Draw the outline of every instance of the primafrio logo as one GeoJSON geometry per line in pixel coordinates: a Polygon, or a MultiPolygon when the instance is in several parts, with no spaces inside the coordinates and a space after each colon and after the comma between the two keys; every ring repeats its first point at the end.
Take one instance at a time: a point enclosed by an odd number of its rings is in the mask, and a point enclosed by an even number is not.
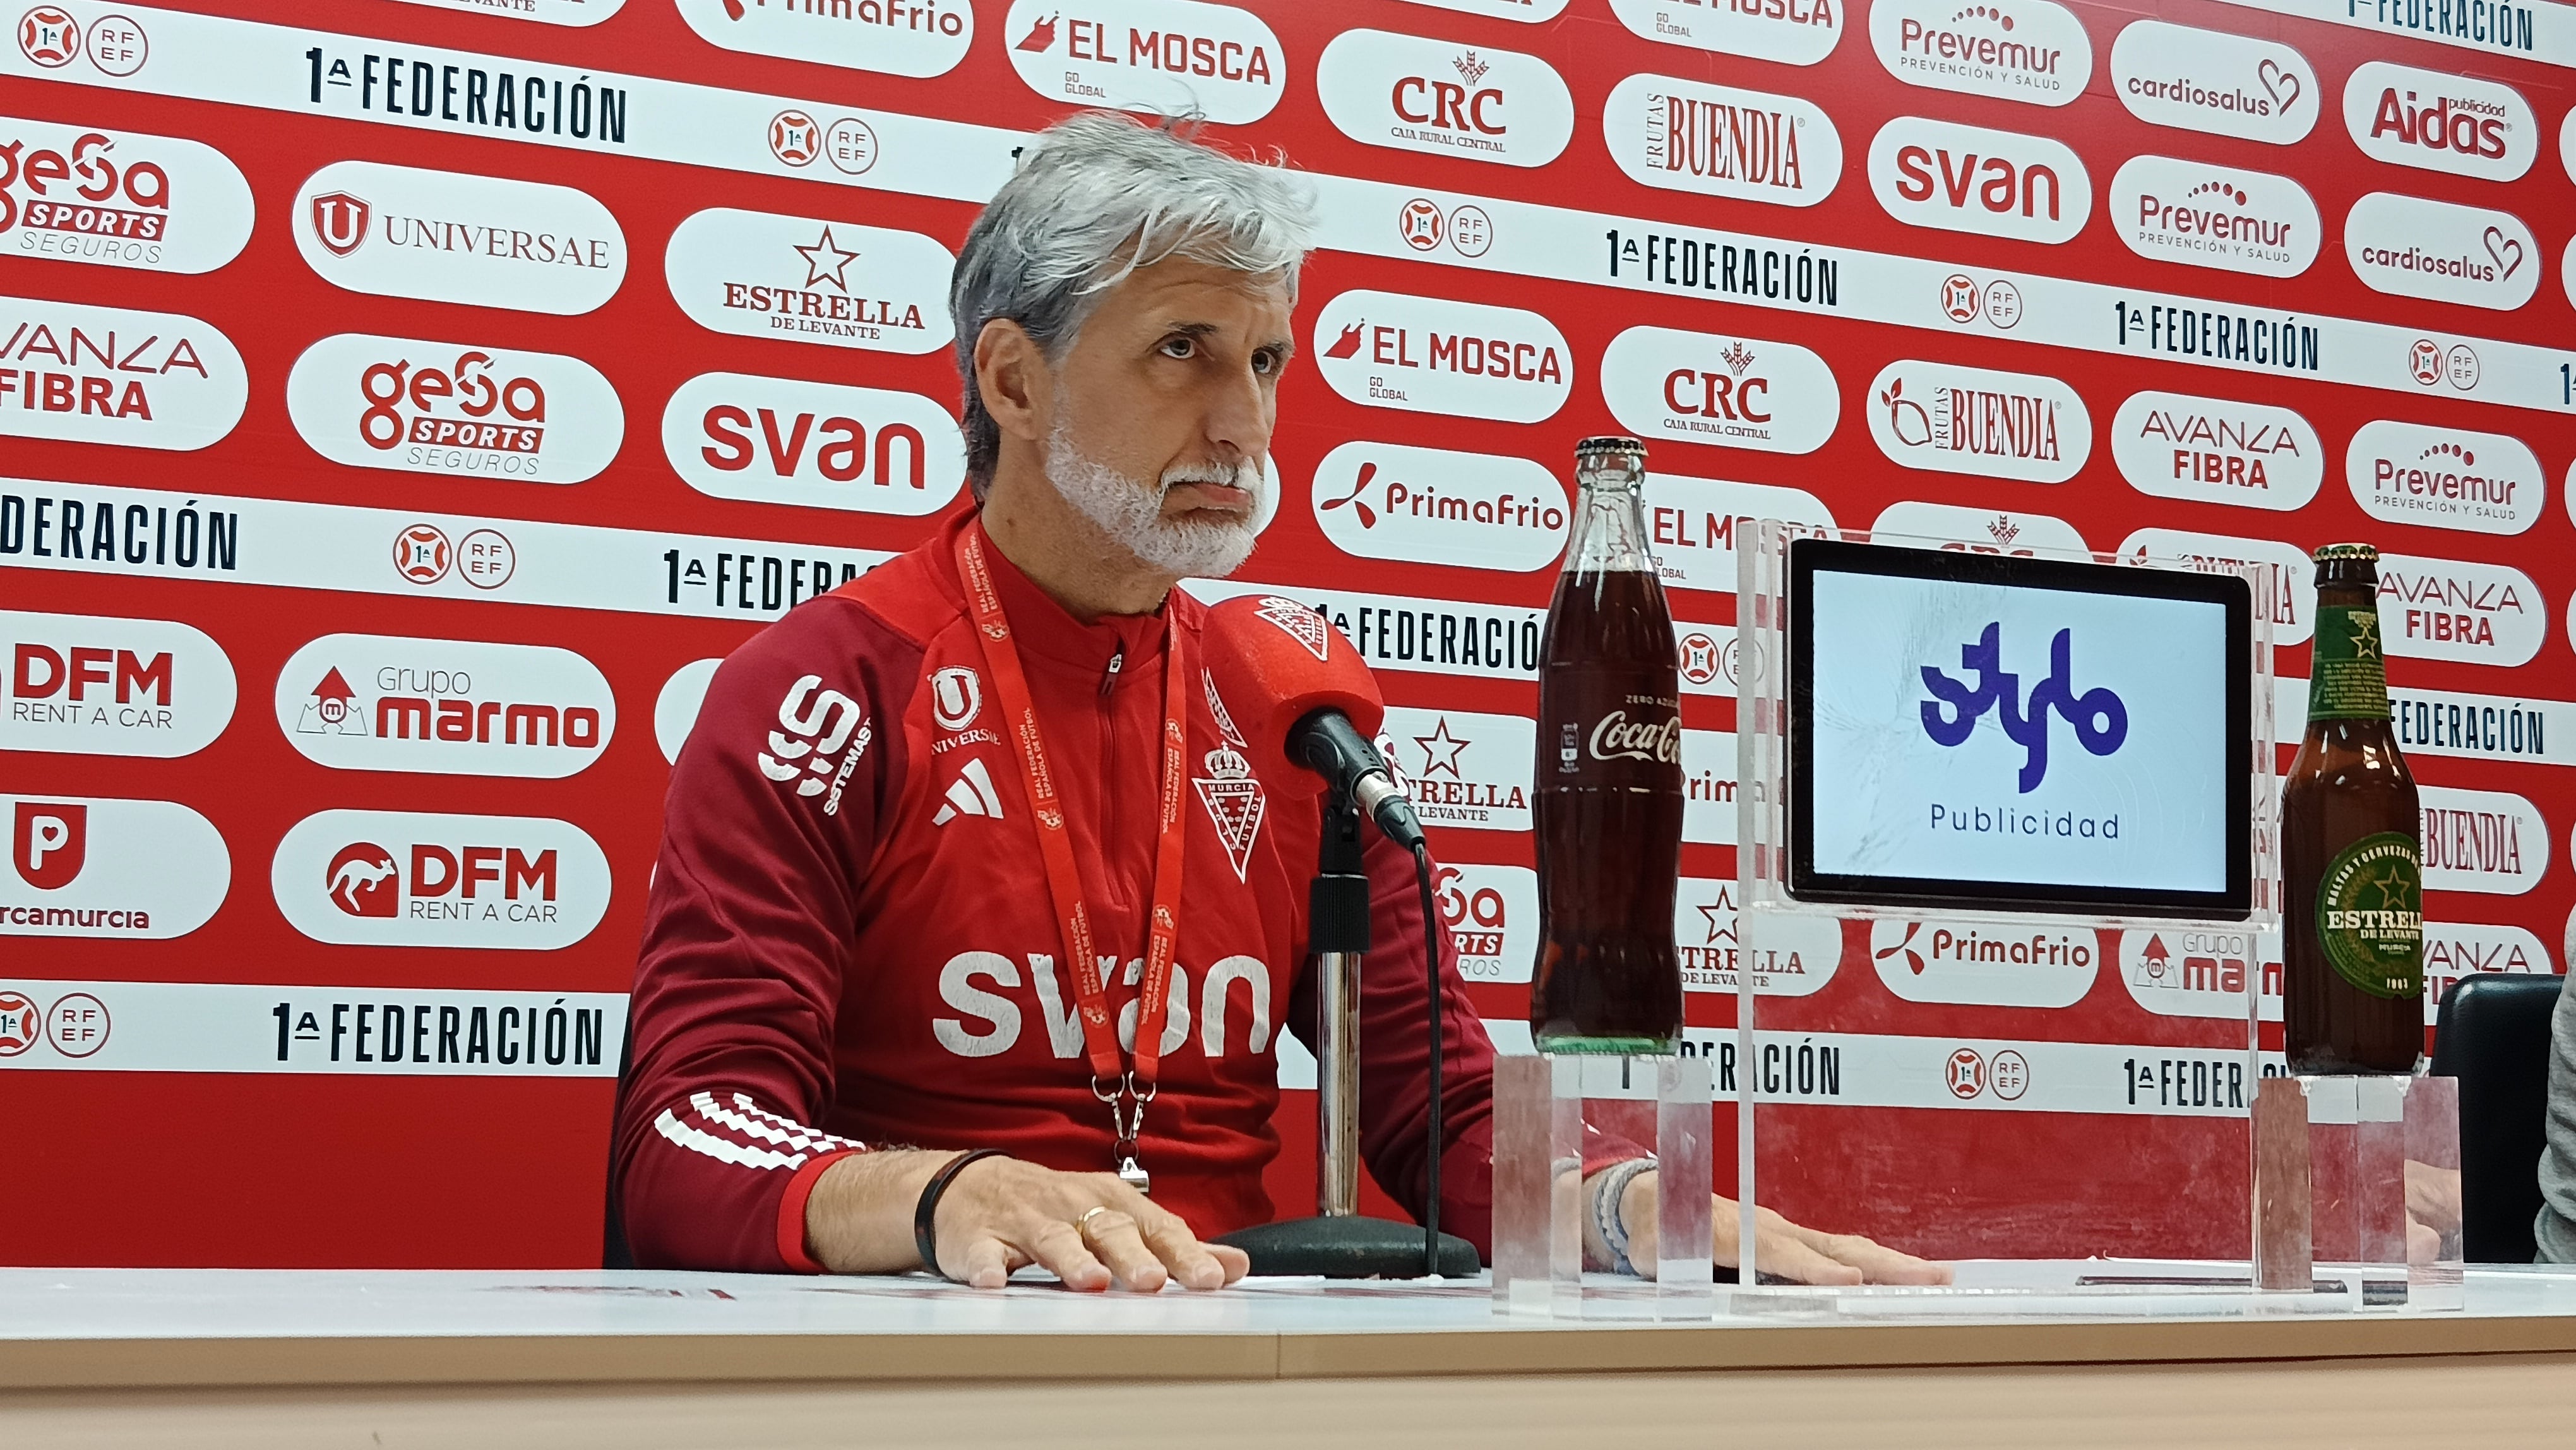
{"type": "Polygon", "coordinates": [[[1525,310],[1368,290],[1352,290],[1332,298],[1320,311],[1313,326],[1313,353],[1328,384],[1344,399],[1369,406],[1511,422],[1542,422],[1561,409],[1571,391],[1570,353],[1562,335],[1547,317],[1525,310]]]}
{"type": "Polygon", "coordinates": [[[2050,244],[2066,242],[2084,228],[2092,203],[2092,187],[2080,158],[2067,146],[2048,138],[1910,116],[1892,119],[1873,138],[1867,165],[1873,194],[1887,214],[1907,224],[2050,244]]]}
{"type": "Polygon", "coordinates": [[[919,394],[812,381],[719,372],[694,377],[675,391],[662,417],[661,437],[667,461],[689,486],[709,496],[907,516],[934,513],[951,503],[964,483],[965,457],[957,422],[941,405],[919,394]]]}
{"type": "Polygon", "coordinates": [[[1425,823],[1524,833],[1531,828],[1530,799],[1536,737],[1536,723],[1527,717],[1389,706],[1375,743],[1409,793],[1425,823]]]}
{"type": "Polygon", "coordinates": [[[2280,1021],[2283,972],[2279,932],[2161,928],[2127,930],[2120,934],[2118,967],[2124,987],[2139,1006],[2158,1015],[2232,1020],[2241,1024],[2246,1018],[2248,993],[2253,993],[2261,1021],[2280,1021]]]}
{"type": "Polygon", "coordinates": [[[2528,304],[2538,289],[2545,266],[2537,239],[2520,219],[2507,212],[2376,191],[2355,201],[2343,230],[2348,259],[2360,281],[2378,292],[2508,311],[2528,304]]]}
{"type": "Polygon", "coordinates": [[[194,140],[0,117],[0,254],[187,274],[215,271],[240,253],[252,230],[255,208],[246,179],[223,153],[194,140]]]}
{"type": "Polygon", "coordinates": [[[1820,355],[1794,344],[1637,326],[1620,333],[1607,348],[1601,366],[1601,388],[1613,414],[1625,428],[1650,438],[1798,454],[1813,452],[1831,436],[1839,420],[1840,396],[1835,377],[1820,355]]]}
{"type": "Polygon", "coordinates": [[[1841,935],[1838,921],[1786,916],[1765,922],[1754,940],[1748,940],[1737,909],[1735,880],[1684,876],[1678,879],[1675,901],[1674,934],[1686,992],[1735,992],[1740,971],[1750,970],[1756,995],[1786,997],[1812,995],[1833,978],[1841,957],[1841,935]]]}
{"type": "Polygon", "coordinates": [[[1734,593],[1738,579],[1736,551],[1739,527],[1754,519],[1775,519],[1832,528],[1836,520],[1821,499],[1805,490],[1773,485],[1695,478],[1648,472],[1641,491],[1649,545],[1665,587],[1734,593]]]}
{"type": "Polygon", "coordinates": [[[2316,496],[2324,477],[2324,448],[2314,428],[2299,413],[2272,405],[2143,390],[2124,400],[2111,425],[2112,453],[2124,479],[2139,492],[2161,498],[2288,512],[2302,508],[2316,496]]]}
{"type": "Polygon", "coordinates": [[[1526,167],[1544,166],[1562,153],[1573,134],[1575,116],[1572,96],[1555,70],[1539,58],[1512,51],[1461,46],[1384,31],[1353,29],[1336,36],[1317,61],[1316,88],[1327,115],[1342,133],[1363,144],[1526,167]]]}
{"type": "Polygon", "coordinates": [[[344,332],[323,338],[298,357],[286,384],[287,407],[298,432],[315,452],[343,466],[569,485],[597,476],[612,461],[623,441],[624,413],[614,387],[590,364],[569,356],[344,332]]]}
{"type": "Polygon", "coordinates": [[[1631,33],[1655,42],[1796,65],[1816,65],[1832,52],[1842,34],[1844,7],[1839,0],[1609,0],[1614,15],[1631,33]]]}
{"type": "Polygon", "coordinates": [[[2520,794],[2421,785],[2421,859],[2425,889],[2515,895],[2528,893],[2544,880],[2553,849],[2548,824],[2536,806],[2520,794]]]}
{"type": "Polygon", "coordinates": [[[2380,560],[2378,608],[2386,650],[2390,656],[2449,660],[2516,667],[2535,659],[2547,633],[2546,600],[2528,576],[2515,568],[2489,563],[2383,553],[2380,560]]]}
{"type": "Polygon", "coordinates": [[[1871,924],[1871,959],[1883,984],[1898,998],[1909,1002],[1988,1006],[2061,1008],[2073,1005],[2089,991],[2098,973],[2098,934],[2090,930],[2066,930],[1994,920],[1936,919],[1882,919],[1871,924]]]}
{"type": "Polygon", "coordinates": [[[0,934],[161,940],[183,936],[203,925],[226,898],[230,880],[230,855],[221,834],[200,813],[174,802],[126,798],[0,796],[0,820],[7,821],[11,844],[8,870],[0,873],[0,934]]]}
{"type": "Polygon", "coordinates": [[[2086,552],[2088,545],[2073,525],[2053,516],[2020,511],[1994,510],[1919,501],[1900,501],[1883,510],[1870,525],[1873,536],[1886,536],[1880,541],[1906,546],[1922,545],[1948,551],[2011,557],[2037,557],[2044,551],[2086,552]]]}
{"type": "Polygon", "coordinates": [[[1460,974],[1471,982],[1524,983],[1531,979],[1537,944],[1538,914],[1536,872],[1523,866],[1443,864],[1434,877],[1435,900],[1456,949],[1460,974]]]}
{"type": "MultiPolygon", "coordinates": [[[[1920,704],[1920,724],[1926,737],[1946,749],[1964,744],[1985,715],[1992,711],[2005,734],[2025,752],[2016,778],[2017,792],[2026,795],[2043,783],[2049,766],[2052,713],[2064,719],[2075,742],[2091,755],[2104,758],[2118,752],[2128,733],[2128,710],[2122,698],[2106,685],[2081,690],[2073,677],[2074,630],[2060,628],[2048,642],[2050,674],[2031,683],[2025,701],[2020,675],[2002,668],[2001,623],[1988,623],[1976,639],[1958,648],[1960,677],[1950,675],[1936,663],[1926,663],[1919,672],[1929,697],[1920,704]]],[[[1942,807],[1934,806],[1934,825],[1941,826],[1942,807]]]]}
{"type": "Polygon", "coordinates": [[[1547,468],[1529,459],[1360,441],[1337,446],[1317,467],[1312,483],[1311,504],[1319,528],[1337,548],[1352,556],[1527,573],[1553,566],[1562,554],[1572,514],[1563,487],[1547,468]]]}
{"type": "Polygon", "coordinates": [[[1731,732],[1684,729],[1680,747],[1684,800],[1683,840],[1688,843],[1731,846],[1736,843],[1738,822],[1735,735],[1731,732]]]}
{"type": "Polygon", "coordinates": [[[2140,155],[2123,164],[2111,184],[2110,215],[2121,241],[2140,257],[2256,275],[2285,277],[2302,274],[2318,256],[2322,237],[2319,213],[2306,190],[2288,177],[2160,156],[2140,155]]]}
{"type": "Polygon", "coordinates": [[[2279,145],[2295,144],[2313,129],[2322,105],[2322,91],[2307,59],[2291,47],[2255,37],[2141,19],[2126,26],[2113,43],[2111,76],[2114,93],[2134,117],[2152,124],[2279,145]]]}
{"type": "Polygon", "coordinates": [[[728,50],[910,77],[945,75],[963,59],[974,38],[974,12],[969,0],[678,0],[681,17],[702,40],[728,50]]]}
{"type": "Polygon", "coordinates": [[[726,208],[697,211],[676,228],[665,255],[665,276],[673,297],[692,320],[714,332],[850,348],[916,354],[937,351],[955,340],[947,309],[947,289],[955,258],[941,243],[916,232],[726,208]]]}
{"type": "Polygon", "coordinates": [[[2275,646],[2304,644],[2313,635],[2315,608],[2314,570],[2307,552],[2296,546],[2276,540],[2162,528],[2143,528],[2130,533],[2117,548],[2120,556],[2141,562],[2152,559],[2183,563],[2200,572],[2235,576],[2251,566],[2259,572],[2252,588],[2254,604],[2270,618],[2275,646]]]}
{"type": "Polygon", "coordinates": [[[1873,438],[1884,455],[1907,468],[1993,476],[2042,483],[2059,483],[2075,476],[2090,455],[2090,414],[2073,388],[2055,378],[1904,359],[1886,367],[1870,385],[1868,414],[1873,438]]]}
{"type": "Polygon", "coordinates": [[[2355,146],[2378,161],[2498,181],[2513,181],[2527,172],[2537,157],[2540,140],[2538,120],[2524,97],[2509,85],[2484,79],[2373,61],[2356,67],[2347,81],[2343,97],[2344,120],[2355,146]]]}
{"type": "Polygon", "coordinates": [[[1603,138],[1614,161],[1631,180],[1656,188],[1797,207],[1812,206],[1834,191],[1844,158],[1840,135],[1826,112],[1804,99],[1650,74],[1635,74],[1618,82],[1603,105],[1603,138]]]}
{"type": "Polygon", "coordinates": [[[180,451],[201,449],[227,436],[242,416],[249,390],[246,370],[239,352],[224,334],[199,319],[182,315],[0,296],[0,435],[180,451]]]}
{"type": "Polygon", "coordinates": [[[345,945],[554,951],[578,943],[596,927],[611,899],[611,868],[595,841],[575,825],[549,818],[327,809],[306,817],[287,831],[272,857],[271,888],[279,911],[298,932],[316,941],[345,945]]]}
{"type": "Polygon", "coordinates": [[[2531,447],[2506,435],[2377,419],[2358,428],[2347,450],[2346,475],[2350,491],[2365,513],[2384,521],[2503,535],[2519,534],[2531,528],[2545,511],[2549,480],[2531,447]]]}
{"type": "Polygon", "coordinates": [[[293,203],[290,221],[299,252],[317,274],[333,285],[355,292],[560,315],[587,314],[607,302],[623,282],[628,263],[626,240],[613,215],[592,196],[573,188],[498,177],[344,160],[325,166],[305,180],[293,203]]]}
{"type": "Polygon", "coordinates": [[[153,619],[0,611],[0,646],[7,650],[6,717],[0,719],[0,748],[26,751],[168,758],[193,754],[221,735],[235,708],[237,686],[229,658],[210,636],[187,624],[153,619]]]}
{"type": "Polygon", "coordinates": [[[2048,0],[1879,0],[1871,6],[1869,25],[1873,49],[1888,72],[1907,84],[2049,106],[2071,103],[2089,84],[2093,52],[2083,25],[2071,11],[2048,0]]]}
{"type": "Polygon", "coordinates": [[[574,651],[546,646],[357,634],[330,634],[306,643],[282,667],[274,689],[275,718],[283,736],[301,755],[329,768],[554,779],[572,776],[599,759],[617,723],[614,694],[597,668],[574,651]]]}
{"type": "Polygon", "coordinates": [[[1027,87],[1050,101],[1169,114],[1195,112],[1218,124],[1245,124],[1266,117],[1285,92],[1284,52],[1274,32],[1251,10],[1195,0],[1014,0],[1003,22],[1006,55],[1027,87]]]}

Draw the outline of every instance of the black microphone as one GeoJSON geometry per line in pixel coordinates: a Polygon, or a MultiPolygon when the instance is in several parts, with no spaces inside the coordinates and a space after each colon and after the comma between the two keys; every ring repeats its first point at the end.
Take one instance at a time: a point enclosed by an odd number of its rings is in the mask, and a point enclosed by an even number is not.
{"type": "Polygon", "coordinates": [[[1384,758],[1342,711],[1327,707],[1311,711],[1290,729],[1287,753],[1327,781],[1331,788],[1347,793],[1390,839],[1409,850],[1427,843],[1415,809],[1384,758]]]}

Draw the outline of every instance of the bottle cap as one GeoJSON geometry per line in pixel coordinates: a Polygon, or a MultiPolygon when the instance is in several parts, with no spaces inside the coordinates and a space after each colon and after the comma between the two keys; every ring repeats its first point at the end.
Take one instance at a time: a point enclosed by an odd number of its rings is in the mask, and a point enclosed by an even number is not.
{"type": "Polygon", "coordinates": [[[1594,436],[1579,440],[1575,451],[1578,460],[1593,456],[1623,454],[1631,454],[1642,457],[1646,451],[1645,445],[1638,439],[1622,436],[1594,436]]]}
{"type": "Polygon", "coordinates": [[[2314,562],[2321,564],[2333,561],[2355,561],[2376,562],[2380,556],[2374,545],[2363,543],[2337,543],[2320,546],[2316,549],[2313,556],[2314,562]]]}

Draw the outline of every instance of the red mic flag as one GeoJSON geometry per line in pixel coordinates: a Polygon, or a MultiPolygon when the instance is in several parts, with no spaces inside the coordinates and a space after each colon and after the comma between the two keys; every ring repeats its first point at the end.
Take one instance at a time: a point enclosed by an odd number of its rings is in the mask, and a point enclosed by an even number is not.
{"type": "Polygon", "coordinates": [[[1268,788],[1292,799],[1319,794],[1327,783],[1322,776],[1285,753],[1292,728],[1315,709],[1338,709],[1364,737],[1374,737],[1384,716],[1384,704],[1370,671],[1346,638],[1310,607],[1285,596],[1248,594],[1211,606],[1203,633],[1205,667],[1213,684],[1221,716],[1232,721],[1261,780],[1268,788]]]}

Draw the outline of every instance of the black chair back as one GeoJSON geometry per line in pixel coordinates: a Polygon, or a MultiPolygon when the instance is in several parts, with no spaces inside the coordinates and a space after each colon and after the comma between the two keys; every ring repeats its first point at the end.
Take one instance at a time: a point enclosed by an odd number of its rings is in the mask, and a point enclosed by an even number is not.
{"type": "Polygon", "coordinates": [[[2545,1145],[2552,1020],[2563,978],[2550,974],[2474,974],[2457,980],[2440,1002],[2432,1074],[2458,1078],[2462,1162],[2463,1256],[2471,1263],[2530,1263],[2535,1257],[2534,1221],[2542,1203],[2536,1173],[2545,1145]]]}

